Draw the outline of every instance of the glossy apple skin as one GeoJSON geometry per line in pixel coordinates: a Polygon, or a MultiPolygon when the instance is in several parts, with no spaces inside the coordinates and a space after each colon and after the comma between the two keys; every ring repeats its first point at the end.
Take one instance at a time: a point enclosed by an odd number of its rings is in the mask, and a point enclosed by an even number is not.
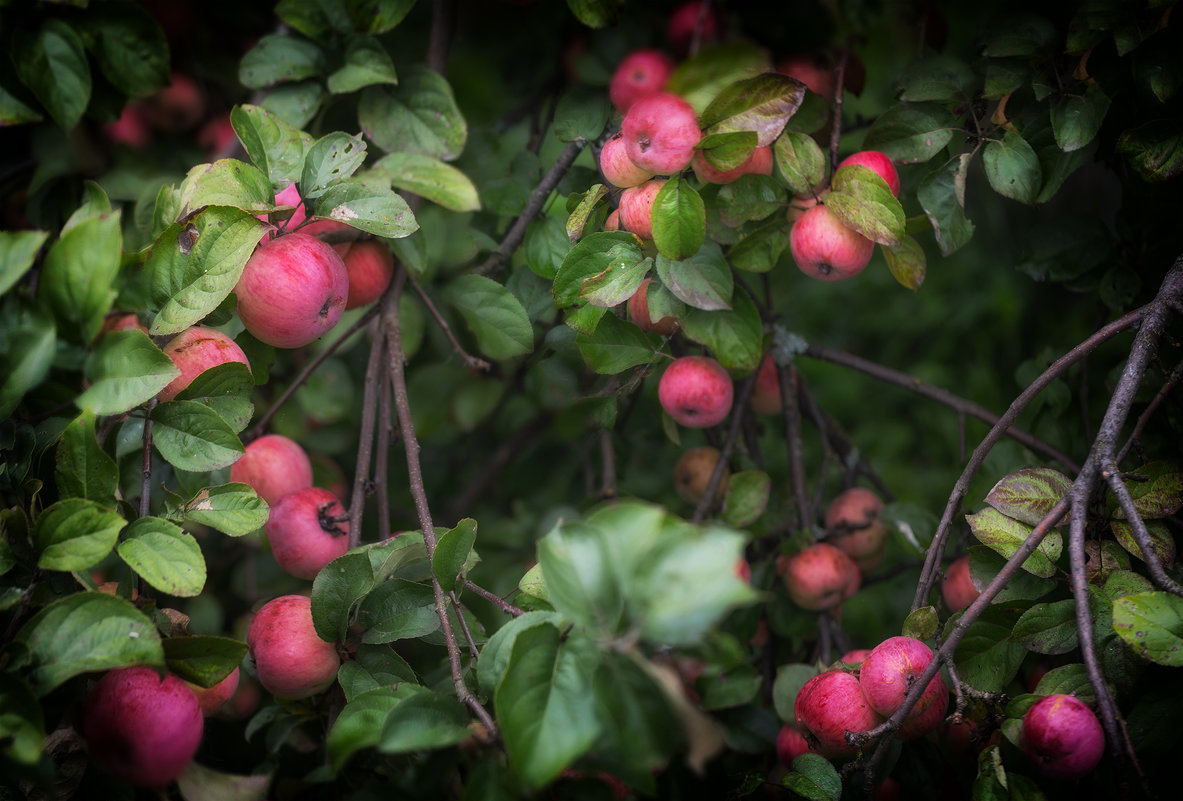
{"type": "Polygon", "coordinates": [[[144,665],[111,670],[100,679],[87,698],[83,713],[82,732],[94,761],[121,780],[140,787],[163,787],[176,779],[189,765],[201,741],[204,723],[198,699],[184,681],[170,673],[162,680],[155,669],[144,665]]]}
{"type": "Polygon", "coordinates": [[[654,173],[637,166],[628,156],[625,145],[625,141],[622,133],[618,131],[606,141],[600,152],[600,169],[605,179],[611,184],[619,188],[627,188],[639,185],[654,177],[654,173]]]}
{"type": "Polygon", "coordinates": [[[703,356],[684,356],[671,363],[666,369],[659,382],[658,396],[661,407],[680,425],[693,428],[706,428],[720,423],[730,412],[734,396],[733,385],[729,374],[715,359],[703,356]]]}
{"type": "Polygon", "coordinates": [[[244,448],[244,454],[231,467],[229,480],[250,485],[263,500],[273,507],[284,494],[313,486],[313,473],[310,459],[302,446],[284,435],[270,434],[254,440],[244,448]]]}
{"type": "Polygon", "coordinates": [[[294,348],[309,344],[335,326],[344,310],[348,295],[348,276],[344,263],[331,246],[308,234],[292,233],[272,239],[259,246],[247,262],[236,287],[238,313],[248,331],[261,341],[277,347],[294,348]]]}
{"type": "Polygon", "coordinates": [[[203,716],[210,716],[219,710],[236,692],[239,684],[240,674],[239,668],[235,667],[227,676],[210,688],[204,688],[189,682],[185,682],[196,696],[203,716]]]}
{"type": "Polygon", "coordinates": [[[621,195],[619,208],[620,214],[620,223],[623,228],[644,240],[653,240],[652,207],[658,193],[666,182],[665,178],[649,180],[639,185],[625,189],[621,195]]]}
{"type": "MultiPolygon", "coordinates": [[[[927,644],[913,637],[896,636],[887,639],[872,649],[863,661],[860,670],[860,683],[864,696],[875,711],[885,717],[891,716],[902,704],[911,686],[933,659],[933,652],[927,644]]],[[[948,689],[939,673],[934,676],[906,718],[897,735],[902,739],[913,739],[939,727],[944,718],[948,702],[948,689]]]]}
{"type": "Polygon", "coordinates": [[[852,278],[864,269],[871,259],[875,243],[847,226],[825,205],[817,205],[805,211],[793,225],[790,232],[790,250],[799,269],[805,274],[823,281],[836,281],[852,278]]]}
{"type": "Polygon", "coordinates": [[[729,170],[719,170],[710,164],[701,150],[696,150],[692,159],[691,165],[696,175],[702,183],[725,184],[732,183],[747,174],[754,174],[771,175],[773,168],[773,157],[771,146],[766,145],[756,148],[748,158],[740,165],[729,170]]]}
{"type": "Polygon", "coordinates": [[[392,251],[382,243],[372,240],[338,243],[332,246],[341,257],[345,265],[348,277],[348,293],[345,309],[350,309],[362,307],[374,302],[380,297],[389,285],[394,275],[394,261],[392,251]]]}
{"type": "Polygon", "coordinates": [[[857,755],[857,749],[846,743],[845,731],[860,732],[871,730],[882,721],[863,697],[858,678],[850,673],[831,669],[808,680],[797,695],[794,706],[794,714],[797,726],[807,742],[819,753],[829,758],[849,758],[857,755]]]}
{"type": "Polygon", "coordinates": [[[350,526],[348,520],[331,524],[326,528],[322,523],[322,517],[336,517],[345,513],[344,507],[330,491],[316,486],[285,493],[271,509],[264,529],[275,559],[285,571],[298,578],[313,579],[324,566],[347,551],[350,526]]]}
{"type": "Polygon", "coordinates": [[[259,681],[265,689],[277,697],[296,700],[309,697],[329,687],[335,680],[340,661],[334,645],[321,639],[314,629],[309,598],[301,595],[289,595],[273,599],[260,608],[252,620],[248,631],[247,642],[259,681]]]}
{"type": "Polygon", "coordinates": [[[164,346],[163,351],[182,372],[157,395],[163,401],[172,400],[204,371],[230,361],[242,363],[250,369],[249,361],[240,347],[228,336],[216,330],[199,326],[193,326],[180,333],[164,346]]]}
{"type": "Polygon", "coordinates": [[[678,330],[679,325],[677,319],[672,316],[666,316],[654,323],[651,318],[648,305],[647,292],[652,279],[646,278],[630,298],[627,305],[627,311],[630,320],[644,331],[656,333],[663,336],[671,335],[678,330]]]}
{"type": "MultiPolygon", "coordinates": [[[[711,446],[701,446],[684,451],[680,456],[674,470],[674,480],[675,488],[679,495],[691,503],[697,504],[705,494],[709,481],[721,454],[718,449],[711,446]]],[[[725,467],[716,491],[716,498],[722,498],[726,492],[730,471],[725,467]]]]}
{"type": "Polygon", "coordinates": [[[641,49],[632,52],[621,61],[611,79],[609,86],[609,96],[612,103],[621,113],[625,113],[639,99],[660,93],[664,87],[675,66],[673,59],[664,52],[654,49],[641,49]]]}
{"type": "Polygon", "coordinates": [[[1100,723],[1090,708],[1074,696],[1057,694],[1047,696],[1034,704],[1024,716],[1020,738],[1021,749],[1044,775],[1056,779],[1074,779],[1086,776],[1094,770],[1104,753],[1105,739],[1100,723]]]}
{"type": "Polygon", "coordinates": [[[968,554],[957,559],[950,565],[942,582],[941,589],[942,597],[952,613],[966,609],[980,594],[972,581],[968,554]]]}
{"type": "Polygon", "coordinates": [[[669,93],[663,93],[638,99],[629,109],[621,123],[628,156],[636,165],[657,175],[670,175],[680,172],[689,166],[695,152],[694,148],[701,138],[695,111],[684,99],[669,93]]]}
{"type": "Polygon", "coordinates": [[[898,197],[900,186],[900,181],[897,169],[889,157],[879,151],[861,151],[848,156],[840,162],[835,172],[845,166],[852,165],[860,165],[870,168],[883,178],[893,195],[898,197]]]}
{"type": "Polygon", "coordinates": [[[829,542],[847,553],[857,563],[862,560],[881,555],[889,534],[888,526],[879,517],[884,505],[875,493],[865,488],[855,487],[839,493],[830,504],[825,515],[825,526],[830,535],[829,542]]]}
{"type": "Polygon", "coordinates": [[[829,543],[816,543],[786,559],[783,577],[791,600],[804,609],[811,611],[820,611],[833,608],[853,596],[861,582],[861,575],[856,565],[847,554],[829,543]]]}

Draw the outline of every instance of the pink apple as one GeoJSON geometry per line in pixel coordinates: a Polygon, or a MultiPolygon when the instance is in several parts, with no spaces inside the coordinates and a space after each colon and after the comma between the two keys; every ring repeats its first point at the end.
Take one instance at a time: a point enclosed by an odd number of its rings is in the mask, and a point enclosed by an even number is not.
{"type": "Polygon", "coordinates": [[[280,698],[303,699],[327,689],[335,680],[340,660],[334,645],[320,638],[313,625],[310,598],[299,595],[287,595],[268,601],[255,615],[248,630],[247,643],[259,681],[267,691],[280,698]]]}
{"type": "Polygon", "coordinates": [[[82,715],[81,731],[94,761],[121,780],[140,787],[159,788],[175,780],[189,765],[202,739],[204,723],[197,697],[179,677],[169,674],[162,678],[153,667],[135,666],[115,669],[105,673],[89,694],[82,715]]]}
{"type": "Polygon", "coordinates": [[[877,562],[882,557],[889,533],[888,525],[879,518],[883,505],[876,494],[866,488],[854,487],[839,493],[829,505],[825,518],[825,524],[829,537],[828,541],[848,554],[858,564],[864,560],[866,564],[860,564],[860,570],[866,571],[872,561],[877,562]]]}
{"type": "Polygon", "coordinates": [[[833,98],[836,84],[836,79],[834,71],[828,67],[820,57],[810,54],[798,54],[784,57],[777,65],[777,71],[803,82],[809,90],[823,97],[828,101],[833,98]]]}
{"type": "Polygon", "coordinates": [[[808,743],[797,728],[791,724],[784,724],[779,731],[776,740],[776,749],[778,760],[785,765],[791,765],[794,759],[804,753],[817,753],[808,743]]]}
{"type": "Polygon", "coordinates": [[[600,169],[605,179],[614,186],[621,188],[627,188],[639,185],[652,178],[654,173],[637,166],[629,157],[626,151],[625,142],[622,132],[617,131],[604,145],[600,153],[600,169]]]}
{"type": "Polygon", "coordinates": [[[652,206],[657,195],[666,182],[665,178],[657,178],[624,190],[621,195],[619,208],[622,227],[644,240],[653,239],[652,220],[652,206]]]}
{"type": "Polygon", "coordinates": [[[864,661],[869,654],[871,649],[852,649],[841,656],[839,661],[850,665],[857,665],[864,661]]]}
{"type": "Polygon", "coordinates": [[[979,590],[974,586],[971,576],[968,555],[964,555],[953,562],[947,570],[941,586],[942,597],[952,613],[966,609],[980,594],[979,590]]]}
{"type": "Polygon", "coordinates": [[[240,675],[239,667],[235,667],[227,676],[211,687],[204,688],[190,682],[186,682],[197,698],[203,716],[210,716],[219,710],[235,693],[238,687],[240,675]]]}
{"type": "Polygon", "coordinates": [[[603,225],[603,230],[607,232],[617,231],[621,230],[619,209],[615,209],[608,214],[603,225]]]}
{"type": "Polygon", "coordinates": [[[193,326],[179,334],[166,344],[162,350],[182,372],[158,394],[162,401],[172,400],[204,371],[227,362],[240,362],[250,368],[249,362],[244,352],[230,337],[216,330],[199,326],[193,326]]]}
{"type": "Polygon", "coordinates": [[[847,743],[844,733],[869,731],[883,721],[868,704],[861,691],[858,678],[853,674],[837,670],[829,670],[809,679],[798,693],[794,706],[796,725],[808,744],[819,753],[830,758],[849,758],[857,755],[857,749],[847,743]]]}
{"type": "Polygon", "coordinates": [[[717,361],[709,357],[692,355],[676,359],[666,369],[659,382],[658,395],[660,404],[675,422],[691,428],[706,428],[720,423],[730,412],[733,400],[733,385],[730,375],[717,361]]]}
{"type": "Polygon", "coordinates": [[[673,60],[664,52],[654,49],[640,49],[632,52],[621,61],[611,79],[609,86],[609,96],[613,104],[621,113],[625,113],[637,99],[661,93],[675,66],[673,60]]]}
{"type": "Polygon", "coordinates": [[[841,161],[835,171],[839,170],[848,165],[860,165],[871,169],[884,179],[893,195],[899,197],[900,183],[898,172],[890,158],[878,151],[860,151],[849,156],[841,161]]]}
{"type": "Polygon", "coordinates": [[[750,156],[740,165],[729,170],[718,170],[708,162],[703,151],[696,150],[692,159],[691,165],[698,179],[703,183],[728,184],[747,174],[754,174],[771,175],[773,168],[773,158],[771,146],[756,147],[750,156]]]}
{"type": "Polygon", "coordinates": [[[373,240],[338,243],[332,246],[342,258],[348,275],[348,296],[345,308],[350,309],[365,306],[377,300],[390,284],[394,274],[394,263],[392,251],[380,242],[373,240]]]}
{"type": "Polygon", "coordinates": [[[638,99],[626,112],[622,125],[627,154],[635,164],[658,175],[670,175],[680,172],[690,165],[696,144],[702,139],[695,112],[688,102],[674,94],[663,93],[638,99]]]}
{"type": "Polygon", "coordinates": [[[261,244],[247,262],[236,287],[238,313],[248,331],[261,341],[277,347],[292,348],[306,345],[320,337],[336,324],[344,310],[348,294],[348,276],[344,263],[331,246],[309,235],[294,232],[261,244]]]}
{"type": "Polygon", "coordinates": [[[350,521],[338,519],[346,515],[345,509],[333,493],[320,487],[309,487],[287,493],[272,507],[265,526],[265,532],[276,560],[285,571],[298,578],[313,579],[324,566],[347,551],[350,527],[350,521]]]}
{"type": "Polygon", "coordinates": [[[783,577],[791,600],[805,610],[820,611],[833,608],[853,596],[861,583],[861,575],[856,565],[846,553],[827,543],[816,543],[791,556],[785,561],[783,577]]]}
{"type": "Polygon", "coordinates": [[[666,316],[655,322],[652,321],[649,310],[647,294],[649,285],[652,283],[652,279],[646,278],[630,298],[627,307],[629,319],[636,325],[644,331],[656,333],[663,336],[671,335],[678,330],[679,325],[677,319],[672,316],[666,316]]]}
{"type": "Polygon", "coordinates": [[[778,414],[782,411],[783,405],[777,369],[771,353],[766,353],[761,363],[749,401],[752,410],[758,414],[765,415],[771,415],[778,414]]]}
{"type": "Polygon", "coordinates": [[[818,204],[818,200],[817,196],[810,194],[794,195],[786,214],[786,219],[790,224],[794,223],[802,217],[806,211],[814,207],[818,204]]]}
{"type": "Polygon", "coordinates": [[[244,454],[230,468],[230,481],[250,485],[268,505],[274,507],[283,495],[312,486],[313,474],[311,463],[307,454],[298,443],[282,435],[270,434],[261,437],[246,445],[244,454]]]}
{"type": "Polygon", "coordinates": [[[1022,749],[1028,758],[1045,776],[1058,779],[1075,779],[1090,775],[1104,754],[1105,737],[1101,726],[1092,710],[1073,695],[1048,695],[1034,704],[1023,718],[1020,740],[1022,749]]]}
{"type": "MultiPolygon", "coordinates": [[[[909,690],[934,658],[931,648],[919,639],[903,636],[895,636],[884,641],[871,650],[862,663],[860,670],[860,682],[864,696],[875,711],[885,717],[891,716],[902,704],[909,690]]],[[[900,739],[913,739],[939,727],[947,709],[948,690],[939,672],[933,678],[909,713],[898,733],[900,739]]]]}
{"type": "Polygon", "coordinates": [[[103,125],[102,130],[105,136],[111,141],[117,144],[122,144],[136,150],[144,150],[150,143],[152,134],[147,125],[139,108],[132,106],[125,106],[117,121],[103,125]]]}
{"type": "Polygon", "coordinates": [[[141,103],[140,108],[146,122],[155,129],[173,133],[177,133],[191,129],[205,116],[206,101],[202,91],[193,79],[186,75],[178,72],[173,72],[168,85],[141,103]]]}
{"type": "Polygon", "coordinates": [[[197,131],[197,142],[209,159],[226,158],[231,152],[237,141],[237,135],[233,127],[229,114],[222,114],[212,118],[197,131]]]}
{"type": "Polygon", "coordinates": [[[790,232],[790,250],[799,269],[807,275],[826,281],[844,280],[855,276],[867,266],[873,253],[875,243],[847,226],[826,206],[818,205],[807,210],[793,225],[790,232]]]}
{"type": "Polygon", "coordinates": [[[681,54],[688,53],[693,41],[696,30],[698,30],[700,42],[709,42],[719,35],[721,26],[717,13],[710,2],[703,0],[691,0],[682,4],[672,12],[667,22],[667,38],[672,49],[681,54]]]}

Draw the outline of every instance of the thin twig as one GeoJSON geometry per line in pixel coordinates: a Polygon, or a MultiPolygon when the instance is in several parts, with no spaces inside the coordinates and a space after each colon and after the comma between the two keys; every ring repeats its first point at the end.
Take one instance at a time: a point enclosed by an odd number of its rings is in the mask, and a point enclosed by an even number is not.
{"type": "Polygon", "coordinates": [[[142,462],[141,495],[139,506],[139,515],[141,518],[150,516],[152,465],[152,451],[153,425],[152,412],[157,404],[157,399],[153,398],[146,404],[144,424],[142,435],[142,462]]]}
{"type": "MultiPolygon", "coordinates": [[[[799,401],[795,386],[798,373],[792,363],[782,365],[774,359],[778,382],[782,400],[782,409],[789,460],[791,484],[798,508],[798,521],[800,528],[807,531],[811,529],[813,514],[806,483],[804,449],[799,401]]],[[[820,480],[824,482],[824,475],[820,480]]]]}
{"type": "Polygon", "coordinates": [[[377,440],[374,471],[374,483],[377,489],[378,536],[383,539],[391,534],[390,500],[388,486],[388,469],[390,442],[394,433],[391,414],[391,388],[387,373],[388,369],[386,362],[382,361],[379,367],[379,405],[376,423],[377,431],[377,440]]]}
{"type": "MultiPolygon", "coordinates": [[[[356,463],[349,510],[350,516],[349,549],[357,547],[361,540],[363,516],[374,444],[374,431],[376,415],[376,397],[378,393],[377,383],[385,378],[382,362],[385,340],[379,323],[376,319],[370,331],[371,343],[363,385],[363,397],[356,463]]],[[[381,531],[378,536],[386,537],[389,531],[381,531]]],[[[379,302],[385,302],[385,296],[379,302]]]]}
{"type": "Polygon", "coordinates": [[[601,487],[599,495],[601,499],[614,499],[617,494],[617,482],[615,452],[613,441],[613,433],[610,429],[602,428],[598,430],[602,464],[601,471],[601,487]]]}
{"type": "Polygon", "coordinates": [[[509,602],[492,592],[476,584],[470,580],[465,579],[464,583],[464,587],[469,590],[498,607],[501,611],[514,616],[520,616],[526,611],[509,602]]]}
{"type": "Polygon", "coordinates": [[[467,368],[487,373],[491,368],[491,364],[487,361],[468,354],[456,338],[451,328],[434,303],[414,277],[408,273],[408,280],[414,290],[426,307],[429,313],[448,339],[453,349],[463,360],[467,368]]]}
{"type": "Polygon", "coordinates": [[[1139,441],[1150,418],[1165,399],[1183,378],[1183,361],[1180,361],[1176,366],[1158,392],[1139,417],[1129,438],[1116,457],[1116,462],[1119,466],[1124,460],[1135,442],[1139,441]]]}
{"type": "Polygon", "coordinates": [[[698,503],[691,519],[692,523],[701,523],[705,518],[707,513],[717,500],[716,496],[723,474],[726,469],[739,434],[743,416],[747,409],[749,400],[756,380],[757,372],[753,372],[742,383],[732,406],[731,421],[725,438],[720,449],[720,454],[703,494],[698,503]]]}
{"type": "Polygon", "coordinates": [[[844,46],[840,56],[836,74],[836,82],[833,99],[833,116],[830,134],[829,152],[830,158],[830,175],[832,176],[838,162],[838,155],[842,129],[842,117],[844,94],[845,73],[850,54],[850,45],[848,41],[844,46]]]}
{"type": "Polygon", "coordinates": [[[464,615],[457,595],[455,591],[449,591],[448,595],[456,612],[458,621],[467,643],[470,652],[474,660],[478,659],[480,654],[479,649],[473,637],[464,615]]]}
{"type": "Polygon", "coordinates": [[[1102,456],[1099,463],[1102,478],[1106,480],[1118,501],[1142,553],[1144,561],[1155,583],[1162,589],[1183,598],[1183,587],[1167,575],[1158,556],[1144,520],[1138,512],[1133,499],[1118,470],[1115,460],[1111,457],[1102,456]]]}

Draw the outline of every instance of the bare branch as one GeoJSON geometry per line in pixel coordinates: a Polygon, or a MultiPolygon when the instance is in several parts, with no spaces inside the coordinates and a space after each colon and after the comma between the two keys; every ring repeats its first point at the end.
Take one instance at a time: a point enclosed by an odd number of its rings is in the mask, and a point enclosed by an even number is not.
{"type": "MultiPolygon", "coordinates": [[[[371,344],[363,386],[363,398],[356,464],[349,508],[350,518],[349,549],[356,548],[360,543],[364,508],[374,444],[374,431],[377,409],[378,382],[384,380],[386,374],[382,364],[384,353],[385,339],[376,320],[370,331],[371,344]]],[[[380,532],[380,536],[385,536],[390,532],[380,532]]]]}
{"type": "Polygon", "coordinates": [[[514,616],[519,616],[525,613],[524,610],[510,603],[494,593],[474,583],[470,580],[466,579],[463,586],[479,596],[492,603],[504,612],[514,616]]]}
{"type": "Polygon", "coordinates": [[[145,417],[142,435],[142,463],[141,496],[139,504],[139,517],[146,517],[150,515],[152,465],[152,446],[153,424],[151,414],[157,403],[157,399],[153,398],[145,405],[145,417]]]}
{"type": "MultiPolygon", "coordinates": [[[[790,466],[791,482],[798,509],[798,523],[801,529],[810,530],[813,518],[812,509],[806,484],[804,450],[798,394],[795,389],[797,382],[797,370],[791,363],[782,366],[774,360],[782,401],[782,409],[790,466]]],[[[824,475],[818,481],[824,483],[824,475]]]]}
{"type": "Polygon", "coordinates": [[[422,288],[415,278],[408,273],[408,279],[412,287],[426,307],[429,313],[448,339],[453,349],[463,360],[467,368],[487,373],[491,368],[490,363],[467,353],[456,338],[450,326],[439,311],[435,304],[422,288]]]}

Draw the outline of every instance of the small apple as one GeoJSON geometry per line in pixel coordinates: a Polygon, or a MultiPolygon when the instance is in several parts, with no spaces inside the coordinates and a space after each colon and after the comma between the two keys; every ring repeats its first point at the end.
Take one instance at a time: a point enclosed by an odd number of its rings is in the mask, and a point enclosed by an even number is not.
{"type": "Polygon", "coordinates": [[[239,684],[240,670],[236,666],[227,676],[211,687],[204,688],[190,682],[186,682],[198,700],[201,711],[204,716],[210,716],[219,710],[236,692],[239,684]]]}
{"type": "Polygon", "coordinates": [[[342,258],[348,275],[348,295],[345,307],[347,310],[368,305],[378,299],[390,284],[394,274],[394,261],[392,251],[379,241],[371,240],[337,243],[332,246],[342,258]]]}
{"type": "Polygon", "coordinates": [[[728,184],[747,174],[754,174],[771,175],[773,170],[773,158],[771,146],[762,146],[754,149],[751,155],[740,165],[729,170],[720,170],[714,167],[708,162],[704,153],[700,150],[695,151],[691,164],[695,174],[702,183],[728,184]]]}
{"type": "Polygon", "coordinates": [[[726,418],[731,409],[734,389],[730,375],[718,362],[710,357],[692,355],[678,358],[667,367],[659,382],[658,399],[665,412],[679,424],[693,428],[705,428],[716,425],[726,418]]]}
{"type": "Polygon", "coordinates": [[[854,562],[845,552],[827,543],[815,543],[785,560],[783,575],[790,599],[805,610],[820,611],[833,608],[853,596],[861,582],[860,572],[854,562]]]}
{"type": "Polygon", "coordinates": [[[276,560],[285,571],[298,578],[313,579],[324,566],[347,551],[350,527],[344,507],[330,491],[318,487],[309,487],[284,494],[271,509],[264,529],[276,560]]]}
{"type": "Polygon", "coordinates": [[[184,681],[172,674],[161,677],[155,669],[147,666],[134,666],[111,670],[103,675],[88,695],[82,715],[81,731],[94,760],[119,779],[139,787],[160,788],[172,782],[188,767],[202,739],[204,724],[201,708],[197,698],[184,681]]]}
{"type": "Polygon", "coordinates": [[[822,57],[812,54],[795,54],[781,59],[776,66],[777,71],[803,82],[809,90],[823,97],[828,101],[833,98],[836,84],[836,78],[835,74],[822,57]]]}
{"type": "Polygon", "coordinates": [[[786,219],[791,225],[802,217],[806,211],[818,205],[819,200],[817,196],[813,194],[794,194],[786,215],[786,219]]]}
{"type": "Polygon", "coordinates": [[[667,39],[672,49],[681,54],[689,53],[697,29],[700,41],[712,41],[720,34],[721,24],[715,8],[705,0],[691,0],[677,7],[671,14],[667,21],[667,39]]]}
{"type": "MultiPolygon", "coordinates": [[[[860,683],[864,696],[875,711],[885,717],[890,717],[902,704],[909,690],[934,657],[932,650],[923,642],[912,637],[896,636],[887,639],[872,649],[863,661],[860,670],[860,683]]],[[[949,690],[938,672],[929,683],[905,719],[896,735],[901,739],[914,739],[939,727],[947,710],[949,690]]]]}
{"type": "Polygon", "coordinates": [[[866,267],[874,251],[874,242],[848,227],[826,206],[818,205],[807,210],[793,225],[790,232],[790,250],[799,269],[807,275],[826,281],[837,281],[854,277],[866,267]]]}
{"type": "Polygon", "coordinates": [[[673,59],[663,52],[655,49],[640,49],[632,52],[621,61],[611,79],[609,86],[609,96],[612,103],[621,113],[627,112],[633,103],[639,99],[661,93],[675,66],[673,59]]]}
{"type": "Polygon", "coordinates": [[[1028,758],[1046,776],[1057,779],[1075,779],[1089,775],[1100,761],[1105,747],[1105,737],[1101,726],[1092,710],[1080,700],[1070,695],[1057,694],[1047,696],[1035,703],[1027,712],[1023,719],[1020,740],[1021,747],[1028,758]]]}
{"type": "Polygon", "coordinates": [[[142,150],[148,147],[152,138],[152,134],[145,121],[141,110],[133,105],[124,107],[118,120],[102,125],[102,132],[112,143],[125,145],[136,150],[142,150]]]}
{"type": "Polygon", "coordinates": [[[672,316],[666,316],[653,323],[650,315],[647,296],[648,286],[652,283],[652,279],[646,278],[630,298],[627,307],[629,319],[636,325],[644,331],[656,333],[663,336],[670,336],[678,330],[679,324],[676,318],[672,316]]]}
{"type": "Polygon", "coordinates": [[[603,225],[603,230],[607,232],[617,231],[621,230],[619,209],[613,209],[607,216],[603,225]]]}
{"type": "Polygon", "coordinates": [[[178,72],[172,72],[169,85],[144,100],[139,107],[146,122],[155,129],[173,133],[177,133],[190,130],[206,115],[206,101],[202,91],[193,79],[186,75],[178,72]]]}
{"type": "Polygon", "coordinates": [[[622,227],[644,240],[653,239],[652,218],[652,207],[658,193],[666,182],[664,177],[647,181],[639,185],[625,189],[620,198],[620,222],[622,227]]]}
{"type": "Polygon", "coordinates": [[[857,665],[862,663],[870,653],[872,649],[852,649],[841,656],[839,661],[848,665],[857,665]]]}
{"type": "Polygon", "coordinates": [[[796,727],[791,724],[784,724],[779,731],[776,740],[776,751],[778,759],[783,765],[791,765],[794,759],[804,753],[818,753],[809,744],[796,727]]]}
{"type": "Polygon", "coordinates": [[[766,353],[759,368],[749,401],[750,406],[755,413],[763,415],[772,415],[779,414],[783,408],[783,403],[777,369],[771,353],[766,353]]]}
{"type": "Polygon", "coordinates": [[[163,401],[172,400],[204,371],[227,362],[240,362],[250,368],[249,361],[240,347],[228,336],[216,330],[200,326],[192,326],[179,334],[166,344],[163,350],[182,373],[159,392],[158,397],[163,401]]]}
{"type": "Polygon", "coordinates": [[[628,156],[636,165],[658,175],[670,175],[680,172],[689,166],[702,133],[698,126],[697,116],[692,106],[679,96],[669,93],[662,93],[638,99],[629,109],[621,125],[628,156]]]}
{"type": "Polygon", "coordinates": [[[312,236],[301,233],[292,233],[272,239],[260,245],[247,262],[236,286],[238,312],[246,329],[260,341],[280,348],[294,348],[309,344],[335,326],[344,310],[349,291],[347,271],[341,258],[331,246],[312,236]]]}
{"type": "Polygon", "coordinates": [[[252,619],[247,636],[248,647],[259,681],[265,689],[277,697],[296,700],[308,697],[326,689],[335,681],[340,659],[333,644],[320,638],[313,624],[310,598],[299,595],[289,595],[276,598],[263,605],[252,619]]]}
{"type": "Polygon", "coordinates": [[[845,731],[860,732],[869,731],[882,722],[882,718],[872,709],[863,696],[858,679],[854,674],[838,670],[830,670],[813,677],[805,683],[795,699],[794,712],[797,727],[811,748],[829,758],[849,758],[857,755],[857,749],[845,740],[845,731]]]}
{"type": "MultiPolygon", "coordinates": [[[[674,475],[675,488],[679,495],[691,503],[696,504],[701,500],[706,491],[709,481],[721,454],[719,450],[711,446],[702,446],[683,451],[675,466],[674,475]]],[[[725,465],[715,496],[720,499],[725,495],[730,472],[725,465]]]]}
{"type": "Polygon", "coordinates": [[[653,177],[654,173],[637,166],[629,157],[626,151],[623,133],[618,131],[606,141],[600,153],[600,169],[605,179],[611,184],[619,188],[627,188],[640,185],[653,177]]]}
{"type": "Polygon", "coordinates": [[[199,129],[195,139],[209,159],[226,158],[231,152],[237,140],[237,134],[233,127],[229,114],[222,114],[212,118],[199,129]]]}
{"type": "Polygon", "coordinates": [[[883,556],[889,532],[888,525],[879,518],[883,506],[882,501],[871,491],[864,488],[854,487],[839,493],[828,507],[825,518],[825,524],[829,537],[828,541],[848,554],[864,573],[878,565],[883,556]]]}
{"type": "Polygon", "coordinates": [[[259,496],[273,508],[284,494],[313,486],[313,472],[308,453],[297,443],[284,435],[270,434],[261,437],[246,445],[243,455],[230,468],[230,481],[244,483],[254,488],[259,496]]]}
{"type": "Polygon", "coordinates": [[[952,613],[966,609],[980,595],[980,591],[975,587],[972,581],[968,555],[964,555],[953,562],[947,570],[941,586],[942,597],[952,613]]]}
{"type": "Polygon", "coordinates": [[[848,156],[840,162],[835,172],[848,165],[860,165],[871,169],[884,179],[893,195],[898,197],[900,186],[899,175],[891,159],[879,151],[861,151],[848,156]]]}

